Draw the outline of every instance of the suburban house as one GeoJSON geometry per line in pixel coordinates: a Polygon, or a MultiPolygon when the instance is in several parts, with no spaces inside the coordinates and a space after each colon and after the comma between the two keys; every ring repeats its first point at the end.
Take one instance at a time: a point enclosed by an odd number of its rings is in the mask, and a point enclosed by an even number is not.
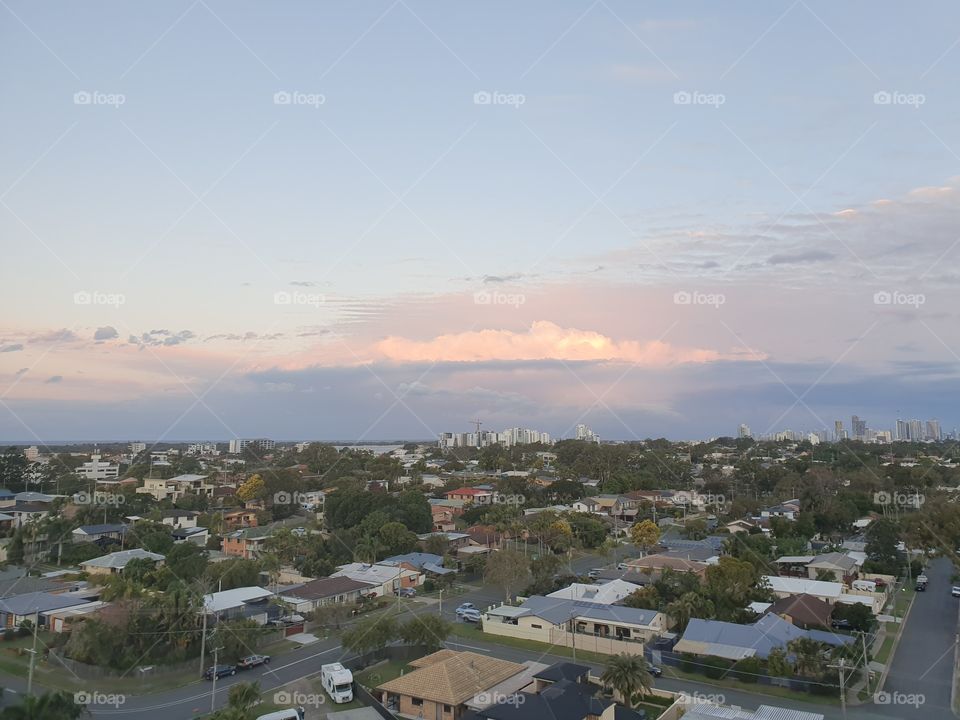
{"type": "Polygon", "coordinates": [[[780,598],[804,594],[813,596],[831,605],[838,603],[858,603],[867,605],[875,615],[880,612],[886,601],[886,594],[882,592],[871,592],[848,589],[843,583],[812,580],[805,578],[774,576],[764,576],[760,579],[765,582],[773,593],[775,597],[780,598]]]}
{"type": "Polygon", "coordinates": [[[447,498],[441,499],[429,498],[428,501],[431,507],[431,512],[436,512],[435,508],[451,512],[454,517],[458,517],[463,514],[464,508],[466,503],[462,500],[455,500],[447,498]]]}
{"type": "Polygon", "coordinates": [[[175,544],[186,542],[191,542],[205,548],[209,535],[208,528],[198,527],[189,527],[174,529],[171,534],[175,544]]]}
{"type": "Polygon", "coordinates": [[[815,556],[806,566],[807,574],[810,580],[832,575],[833,580],[849,584],[858,577],[859,564],[856,559],[847,554],[835,552],[815,556]]]}
{"type": "Polygon", "coordinates": [[[642,651],[642,643],[660,635],[667,630],[667,620],[663,613],[653,610],[640,609],[553,597],[531,596],[519,606],[503,605],[489,609],[483,615],[483,631],[487,633],[585,649],[603,653],[638,652],[642,651]]]}
{"type": "Polygon", "coordinates": [[[58,594],[46,592],[31,592],[0,599],[0,627],[9,628],[18,626],[25,620],[29,620],[40,627],[47,626],[46,616],[51,612],[68,608],[90,604],[90,593],[64,593],[58,594]]]}
{"type": "Polygon", "coordinates": [[[255,510],[245,509],[239,509],[223,513],[223,520],[225,528],[230,529],[240,528],[257,527],[258,522],[255,510]]]}
{"type": "Polygon", "coordinates": [[[223,538],[221,548],[225,555],[245,559],[253,559],[259,556],[264,550],[266,541],[272,534],[271,528],[248,527],[225,534],[223,538]]]}
{"type": "Polygon", "coordinates": [[[660,573],[667,568],[679,572],[691,572],[703,577],[708,566],[705,562],[691,560],[671,554],[659,553],[626,561],[624,565],[633,571],[649,573],[660,573]]]}
{"type": "Polygon", "coordinates": [[[44,519],[50,515],[51,509],[50,505],[46,503],[33,503],[29,502],[21,503],[19,502],[15,505],[4,509],[4,514],[11,516],[13,519],[13,527],[19,528],[44,519]]]}
{"type": "Polygon", "coordinates": [[[162,512],[161,517],[161,523],[169,525],[175,529],[192,528],[196,528],[200,512],[189,510],[173,509],[162,512]]]}
{"type": "Polygon", "coordinates": [[[449,508],[441,506],[431,505],[432,523],[433,532],[446,532],[455,530],[455,515],[453,510],[449,508]]]}
{"type": "Polygon", "coordinates": [[[183,474],[169,479],[145,478],[143,486],[136,489],[136,493],[143,494],[148,494],[158,501],[167,500],[176,501],[185,494],[190,493],[197,495],[213,496],[214,485],[207,482],[207,475],[183,474]]]}
{"type": "Polygon", "coordinates": [[[524,671],[524,665],[472,652],[456,652],[449,650],[441,650],[428,656],[413,661],[409,664],[416,669],[376,688],[382,704],[392,712],[414,718],[429,718],[433,720],[458,720],[467,713],[466,703],[479,693],[490,691],[499,684],[524,671]]]}
{"type": "Polygon", "coordinates": [[[421,534],[417,536],[422,546],[430,537],[441,537],[447,542],[447,546],[450,551],[455,551],[470,544],[471,540],[469,535],[465,533],[453,532],[430,532],[432,533],[421,534]]]}
{"type": "Polygon", "coordinates": [[[357,581],[345,576],[338,577],[322,578],[312,580],[302,585],[285,590],[281,596],[282,600],[292,606],[297,613],[310,612],[324,606],[331,605],[354,605],[375,586],[368,583],[357,581]]]}
{"type": "Polygon", "coordinates": [[[749,533],[751,529],[757,527],[756,523],[742,519],[738,519],[733,521],[732,521],[723,526],[730,534],[735,534],[745,532],[749,533]]]}
{"type": "Polygon", "coordinates": [[[71,536],[74,542],[96,542],[100,543],[113,542],[120,543],[127,531],[128,525],[120,523],[116,524],[106,524],[82,526],[77,528],[72,531],[71,536]]]}
{"type": "Polygon", "coordinates": [[[208,618],[214,622],[218,621],[240,619],[250,619],[261,625],[266,624],[268,620],[278,617],[282,612],[278,606],[270,605],[270,600],[275,594],[259,586],[248,586],[213,593],[204,596],[204,608],[208,618]]]}
{"type": "Polygon", "coordinates": [[[854,642],[857,638],[825,631],[801,629],[775,614],[767,614],[752,624],[742,625],[734,623],[691,618],[681,639],[674,648],[675,653],[688,653],[699,656],[714,656],[736,661],[751,657],[766,658],[774,648],[785,648],[788,643],[799,638],[809,638],[834,647],[854,642]]]}
{"type": "Polygon", "coordinates": [[[799,595],[781,598],[766,608],[765,612],[774,614],[796,626],[805,629],[830,628],[833,608],[827,603],[813,596],[802,594],[799,595]]]}
{"type": "Polygon", "coordinates": [[[766,508],[761,510],[760,517],[766,519],[777,517],[791,520],[795,520],[800,512],[800,503],[798,499],[793,499],[780,504],[766,508]]]}
{"type": "Polygon", "coordinates": [[[156,568],[164,562],[164,555],[150,552],[139,548],[135,548],[111,553],[80,563],[81,569],[91,575],[106,574],[121,574],[129,562],[133,560],[149,560],[156,568]]]}
{"type": "Polygon", "coordinates": [[[443,557],[435,554],[415,552],[393,556],[380,561],[381,565],[400,566],[412,570],[420,571],[433,576],[451,575],[456,573],[455,569],[443,567],[443,557]]]}
{"type": "Polygon", "coordinates": [[[730,707],[704,702],[698,702],[689,705],[683,716],[684,720],[824,720],[823,714],[773,706],[761,705],[754,711],[749,710],[739,707],[730,707]]]}
{"type": "Polygon", "coordinates": [[[486,504],[492,504],[495,494],[493,490],[473,487],[463,487],[456,490],[449,491],[445,493],[445,497],[449,500],[459,500],[465,503],[469,503],[481,505],[486,504]]]}
{"type": "Polygon", "coordinates": [[[356,581],[371,585],[370,594],[377,596],[392,595],[402,588],[415,588],[424,582],[424,574],[420,571],[399,565],[394,566],[382,564],[352,563],[339,567],[337,572],[330,577],[347,577],[356,581]]]}
{"type": "Polygon", "coordinates": [[[626,522],[632,522],[637,514],[640,501],[625,495],[602,494],[594,497],[585,498],[575,501],[572,505],[574,511],[600,514],[626,522]]]}
{"type": "Polygon", "coordinates": [[[589,667],[560,662],[535,675],[535,692],[500,693],[494,704],[474,711],[470,719],[483,720],[642,720],[647,716],[644,710],[632,710],[617,704],[611,699],[595,697],[596,688],[587,684],[586,679],[589,667]]]}
{"type": "Polygon", "coordinates": [[[574,583],[565,588],[549,593],[546,597],[590,602],[607,605],[611,605],[619,602],[638,590],[635,584],[619,579],[615,579],[601,584],[590,584],[574,583]]]}

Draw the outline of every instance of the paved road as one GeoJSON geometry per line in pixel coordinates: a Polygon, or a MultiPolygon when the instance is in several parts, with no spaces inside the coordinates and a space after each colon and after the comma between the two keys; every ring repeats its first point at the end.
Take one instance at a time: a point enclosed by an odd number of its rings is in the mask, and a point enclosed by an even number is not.
{"type": "Polygon", "coordinates": [[[952,720],[954,716],[951,710],[951,693],[960,599],[951,597],[952,563],[946,559],[937,559],[925,570],[930,582],[927,591],[917,595],[891,666],[885,687],[895,701],[899,696],[923,695],[924,704],[874,705],[878,715],[907,719],[920,718],[927,720],[952,720]]]}

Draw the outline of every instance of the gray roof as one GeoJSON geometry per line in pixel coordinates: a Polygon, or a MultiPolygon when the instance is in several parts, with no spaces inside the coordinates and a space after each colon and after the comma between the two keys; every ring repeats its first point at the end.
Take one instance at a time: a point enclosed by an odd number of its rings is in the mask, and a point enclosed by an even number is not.
{"type": "Polygon", "coordinates": [[[766,658],[772,649],[785,646],[789,642],[798,638],[806,637],[836,646],[848,643],[855,639],[851,636],[843,636],[828,632],[801,629],[774,614],[767,614],[753,624],[747,625],[695,618],[691,618],[681,640],[731,648],[743,648],[753,650],[757,657],[766,658]]]}
{"type": "Polygon", "coordinates": [[[684,720],[715,720],[719,719],[732,720],[824,720],[824,715],[815,713],[773,706],[761,705],[755,711],[703,703],[691,705],[684,715],[684,720]]]}
{"type": "Polygon", "coordinates": [[[109,568],[122,570],[131,560],[138,559],[146,559],[156,561],[164,560],[164,555],[150,552],[144,550],[139,548],[136,548],[112,553],[83,562],[80,566],[88,566],[109,568]]]}
{"type": "Polygon", "coordinates": [[[594,620],[637,625],[649,625],[658,614],[656,610],[641,609],[556,598],[551,598],[537,595],[529,598],[520,606],[520,610],[526,610],[527,614],[534,615],[557,625],[574,618],[584,618],[594,620]]]}
{"type": "Polygon", "coordinates": [[[30,615],[36,612],[48,612],[87,603],[90,598],[80,598],[72,596],[42,592],[32,592],[14,596],[0,600],[0,611],[16,615],[30,615]]]}
{"type": "Polygon", "coordinates": [[[104,524],[81,526],[77,528],[72,532],[75,534],[82,534],[91,535],[117,533],[125,533],[129,529],[127,525],[120,523],[114,523],[112,524],[104,524]]]}

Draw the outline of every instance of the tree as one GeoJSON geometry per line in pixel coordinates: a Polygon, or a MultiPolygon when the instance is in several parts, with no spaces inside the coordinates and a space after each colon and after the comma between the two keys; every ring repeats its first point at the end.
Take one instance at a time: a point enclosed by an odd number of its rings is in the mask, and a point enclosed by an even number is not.
{"type": "Polygon", "coordinates": [[[713,617],[715,611],[713,602],[699,593],[691,592],[683,595],[665,607],[667,614],[677,622],[679,631],[685,629],[690,619],[694,617],[709,619],[713,617]]]}
{"type": "Polygon", "coordinates": [[[408,553],[416,547],[417,540],[417,536],[412,532],[401,522],[388,522],[380,527],[378,535],[388,556],[398,555],[408,553]]]}
{"type": "Polygon", "coordinates": [[[228,703],[229,707],[245,711],[251,708],[259,702],[261,698],[261,689],[258,681],[246,683],[238,683],[230,688],[228,695],[228,703]]]}
{"type": "Polygon", "coordinates": [[[76,702],[74,696],[63,691],[46,692],[39,696],[30,695],[22,696],[20,704],[4,708],[0,716],[4,720],[77,720],[82,717],[89,716],[89,712],[85,706],[76,702]]]}
{"type": "Polygon", "coordinates": [[[515,592],[525,587],[529,584],[531,577],[530,565],[526,557],[522,554],[514,550],[501,550],[490,554],[487,560],[484,573],[485,582],[499,586],[503,591],[507,602],[515,592]]]}
{"type": "Polygon", "coordinates": [[[660,534],[660,530],[656,524],[651,520],[647,519],[633,525],[630,530],[630,534],[633,544],[643,549],[645,553],[659,541],[660,534]]]}
{"type": "Polygon", "coordinates": [[[365,661],[369,655],[382,650],[399,636],[399,629],[396,619],[391,615],[378,617],[371,617],[359,622],[343,634],[341,642],[344,648],[361,655],[365,661]]]}
{"type": "Polygon", "coordinates": [[[613,688],[627,707],[632,708],[639,699],[638,695],[644,695],[650,692],[653,685],[653,679],[649,671],[648,663],[644,657],[625,653],[615,655],[609,659],[606,667],[600,679],[604,684],[613,688]]]}
{"type": "Polygon", "coordinates": [[[447,551],[449,544],[448,540],[443,535],[430,535],[424,543],[424,551],[427,553],[443,556],[447,551]]]}
{"type": "Polygon", "coordinates": [[[787,657],[786,651],[781,647],[775,647],[770,652],[767,659],[767,670],[769,675],[783,677],[787,677],[793,674],[793,668],[787,657]]]}
{"type": "Polygon", "coordinates": [[[562,562],[560,557],[551,553],[547,553],[531,561],[530,566],[532,581],[532,594],[547,594],[553,590],[555,573],[560,569],[562,562]]]}
{"type": "Polygon", "coordinates": [[[399,635],[403,642],[410,645],[419,645],[424,647],[427,653],[434,652],[442,648],[445,641],[454,628],[450,622],[436,615],[416,615],[399,628],[399,635]]]}
{"type": "Polygon", "coordinates": [[[260,474],[253,474],[244,482],[240,486],[237,490],[236,494],[242,501],[247,502],[265,497],[266,493],[266,486],[265,482],[260,474]]]}
{"type": "Polygon", "coordinates": [[[795,669],[798,675],[812,677],[823,674],[825,664],[824,657],[826,647],[825,643],[806,637],[800,637],[788,642],[788,649],[795,657],[795,669]]]}
{"type": "Polygon", "coordinates": [[[897,548],[899,541],[899,534],[896,524],[889,519],[883,518],[875,521],[868,527],[866,534],[867,543],[865,549],[867,560],[864,567],[867,571],[885,574],[898,575],[900,567],[900,557],[897,548]]]}

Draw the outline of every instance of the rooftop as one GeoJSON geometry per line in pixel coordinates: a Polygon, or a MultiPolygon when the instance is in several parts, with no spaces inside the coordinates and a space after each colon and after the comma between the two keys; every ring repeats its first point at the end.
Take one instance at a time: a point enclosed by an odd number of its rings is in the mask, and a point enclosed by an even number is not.
{"type": "MultiPolygon", "coordinates": [[[[440,651],[442,655],[438,661],[429,663],[407,674],[379,686],[378,690],[393,694],[414,697],[454,706],[459,705],[474,697],[477,693],[486,690],[523,671],[526,666],[472,652],[440,651]]],[[[429,660],[434,656],[428,656],[420,661],[429,660]]]]}
{"type": "Polygon", "coordinates": [[[112,553],[80,563],[82,567],[97,567],[123,570],[131,560],[140,559],[144,559],[156,561],[160,561],[164,559],[164,555],[150,552],[139,548],[135,548],[112,553]]]}

